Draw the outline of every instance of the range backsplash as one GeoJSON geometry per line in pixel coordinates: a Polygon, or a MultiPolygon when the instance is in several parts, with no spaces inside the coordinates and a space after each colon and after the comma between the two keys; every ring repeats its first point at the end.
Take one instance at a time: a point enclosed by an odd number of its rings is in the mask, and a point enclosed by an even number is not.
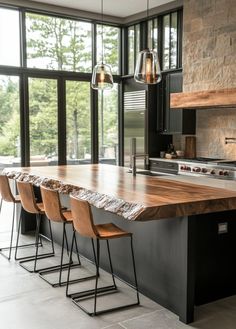
{"type": "MultiPolygon", "coordinates": [[[[232,137],[236,138],[236,109],[212,109],[210,110],[201,110],[197,111],[196,130],[196,144],[197,156],[208,157],[222,158],[236,160],[236,144],[225,144],[225,137],[232,137]]],[[[185,136],[175,135],[173,138],[173,142],[177,150],[178,149],[185,149],[185,136]]]]}

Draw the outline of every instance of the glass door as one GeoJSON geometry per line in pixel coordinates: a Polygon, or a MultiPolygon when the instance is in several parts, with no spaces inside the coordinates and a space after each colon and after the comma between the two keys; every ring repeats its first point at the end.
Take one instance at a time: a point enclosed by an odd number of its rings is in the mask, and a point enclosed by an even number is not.
{"type": "Polygon", "coordinates": [[[90,86],[90,82],[79,81],[75,81],[67,80],[66,83],[66,136],[67,158],[67,164],[82,164],[91,163],[91,116],[90,93],[91,89],[90,86]]]}
{"type": "Polygon", "coordinates": [[[21,162],[20,131],[20,107],[19,84],[19,77],[16,76],[0,75],[0,100],[1,98],[0,107],[0,171],[6,167],[20,166],[21,162]]]}
{"type": "Polygon", "coordinates": [[[29,78],[28,82],[29,84],[29,124],[30,146],[30,165],[32,166],[57,165],[58,161],[58,106],[57,83],[57,79],[33,78],[29,78]]]}

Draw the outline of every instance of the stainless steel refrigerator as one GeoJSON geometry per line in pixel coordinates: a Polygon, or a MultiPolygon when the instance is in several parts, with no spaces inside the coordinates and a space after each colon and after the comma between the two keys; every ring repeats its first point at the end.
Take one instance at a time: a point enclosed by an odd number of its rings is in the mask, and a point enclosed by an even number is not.
{"type": "MultiPolygon", "coordinates": [[[[131,139],[136,137],[136,153],[138,154],[142,153],[146,153],[145,146],[145,125],[146,115],[147,111],[146,90],[139,90],[137,91],[130,91],[124,92],[124,165],[128,167],[130,166],[131,139]]],[[[138,168],[144,168],[144,159],[137,159],[136,163],[138,168]]]]}

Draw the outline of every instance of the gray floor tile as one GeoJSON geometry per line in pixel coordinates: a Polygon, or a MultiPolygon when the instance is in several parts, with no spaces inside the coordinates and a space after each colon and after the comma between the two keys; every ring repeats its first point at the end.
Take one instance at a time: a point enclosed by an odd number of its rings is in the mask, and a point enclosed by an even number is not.
{"type": "Polygon", "coordinates": [[[156,311],[131,319],[124,321],[120,323],[125,329],[144,329],[142,328],[149,329],[186,329],[189,327],[188,326],[178,321],[178,317],[172,313],[168,311],[163,309],[163,310],[156,311]]]}
{"type": "MultiPolygon", "coordinates": [[[[44,281],[36,274],[29,273],[19,266],[19,264],[13,260],[9,261],[0,256],[0,310],[1,328],[8,329],[51,329],[55,328],[60,329],[104,329],[108,328],[113,329],[202,329],[236,329],[236,296],[229,297],[212,303],[196,307],[195,312],[195,322],[190,325],[185,325],[179,321],[178,316],[167,310],[144,296],[140,295],[141,305],[120,311],[109,313],[96,317],[90,317],[73,304],[71,300],[65,297],[65,287],[53,288],[44,281]]],[[[104,308],[114,304],[128,302],[135,299],[134,291],[118,281],[119,287],[122,293],[116,293],[108,296],[99,298],[99,307],[104,308]]],[[[82,266],[78,272],[76,268],[72,272],[72,278],[80,277],[89,274],[95,274],[94,265],[82,258],[82,266]]],[[[93,287],[94,281],[88,281],[77,285],[72,285],[71,289],[77,290],[86,289],[93,287]]],[[[56,265],[59,261],[59,257],[54,257],[41,261],[40,266],[56,265]]],[[[107,273],[101,270],[101,285],[103,285],[111,283],[111,276],[107,273]]],[[[57,274],[49,275],[50,279],[57,280],[57,274]]],[[[22,249],[21,253],[24,254],[30,251],[22,249]]],[[[30,240],[24,236],[22,240],[26,242],[30,240]]],[[[63,277],[65,280],[67,274],[65,270],[63,277]]],[[[61,249],[56,245],[56,252],[61,249]]],[[[44,248],[48,248],[47,243],[44,248]]],[[[4,236],[1,241],[5,240],[4,236]]]]}

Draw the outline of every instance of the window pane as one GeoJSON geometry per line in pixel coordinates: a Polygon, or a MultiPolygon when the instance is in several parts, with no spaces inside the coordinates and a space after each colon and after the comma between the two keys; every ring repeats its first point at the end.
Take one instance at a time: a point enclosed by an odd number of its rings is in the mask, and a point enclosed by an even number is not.
{"type": "Polygon", "coordinates": [[[171,59],[171,68],[173,68],[173,69],[177,67],[177,12],[171,14],[171,55],[170,53],[171,59]]]}
{"type": "Polygon", "coordinates": [[[139,53],[140,51],[140,25],[135,25],[135,42],[136,46],[135,53],[135,59],[134,66],[136,65],[136,61],[139,53]]]}
{"type": "Polygon", "coordinates": [[[114,84],[113,90],[107,91],[100,91],[98,100],[99,104],[98,108],[99,110],[99,162],[101,163],[118,164],[118,84],[114,84]]]}
{"type": "MultiPolygon", "coordinates": [[[[120,29],[115,27],[109,26],[105,26],[104,24],[103,29],[103,39],[104,61],[105,63],[110,65],[112,70],[113,75],[114,74],[119,74],[119,47],[120,29]]],[[[102,25],[98,25],[97,28],[97,62],[101,62],[102,60],[102,25]]]]}
{"type": "Polygon", "coordinates": [[[19,39],[20,41],[19,34],[19,11],[4,9],[0,8],[0,65],[20,66],[20,44],[19,39]]]}
{"type": "Polygon", "coordinates": [[[148,48],[151,49],[152,49],[153,45],[152,40],[153,40],[152,36],[153,32],[153,23],[152,25],[153,21],[151,20],[149,20],[148,23],[148,48]]]}
{"type": "Polygon", "coordinates": [[[9,166],[19,166],[21,162],[20,159],[20,123],[19,100],[19,78],[17,77],[0,75],[0,100],[1,98],[0,107],[0,169],[9,166]]]}
{"type": "Polygon", "coordinates": [[[128,28],[128,74],[130,74],[134,73],[134,39],[135,37],[134,26],[132,26],[128,28]]]}
{"type": "Polygon", "coordinates": [[[158,51],[158,22],[157,17],[156,19],[150,20],[148,22],[148,47],[153,50],[158,51]]]}
{"type": "Polygon", "coordinates": [[[91,163],[91,137],[90,108],[90,83],[86,82],[74,81],[66,81],[66,109],[67,119],[66,123],[67,135],[66,142],[67,140],[67,164],[76,164],[91,163]]]}
{"type": "Polygon", "coordinates": [[[163,70],[168,69],[169,69],[170,50],[170,15],[165,15],[163,18],[163,70]]]}
{"type": "Polygon", "coordinates": [[[158,51],[158,20],[156,19],[154,19],[154,23],[153,34],[153,49],[156,51],[158,51]]]}
{"type": "Polygon", "coordinates": [[[29,78],[29,114],[30,136],[30,162],[31,166],[38,165],[52,165],[57,164],[58,156],[58,145],[57,138],[58,134],[57,113],[57,80],[48,79],[29,78]]]}
{"type": "Polygon", "coordinates": [[[49,69],[84,72],[91,72],[92,64],[92,48],[91,27],[91,23],[80,22],[72,20],[63,19],[50,16],[28,13],[26,14],[27,46],[27,66],[44,69],[49,69]]]}

